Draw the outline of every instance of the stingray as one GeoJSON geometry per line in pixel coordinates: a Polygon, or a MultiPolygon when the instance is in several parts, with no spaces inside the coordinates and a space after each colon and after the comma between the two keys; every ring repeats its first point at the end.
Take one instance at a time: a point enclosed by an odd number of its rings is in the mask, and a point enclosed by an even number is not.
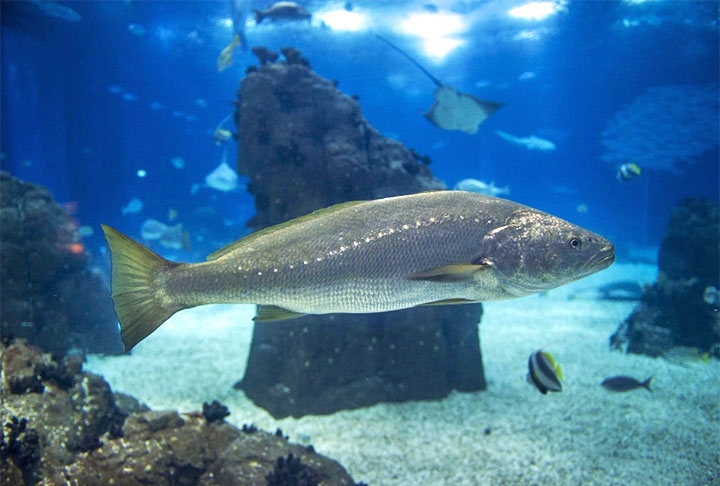
{"type": "Polygon", "coordinates": [[[458,130],[470,134],[476,133],[479,125],[485,121],[488,117],[504,104],[483,100],[471,95],[457,90],[451,86],[442,83],[412,57],[390,41],[379,35],[375,36],[400,53],[409,60],[436,84],[437,88],[434,93],[435,101],[430,110],[423,115],[432,123],[438,127],[447,130],[458,130]]]}

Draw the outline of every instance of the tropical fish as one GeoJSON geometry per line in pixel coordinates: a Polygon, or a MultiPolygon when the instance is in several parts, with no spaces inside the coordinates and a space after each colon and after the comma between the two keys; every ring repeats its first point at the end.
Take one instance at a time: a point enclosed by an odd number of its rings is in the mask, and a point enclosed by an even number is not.
{"type": "Polygon", "coordinates": [[[629,162],[620,166],[616,175],[616,180],[623,182],[633,179],[641,174],[641,168],[637,164],[633,162],[629,162]]]}
{"type": "Polygon", "coordinates": [[[703,297],[702,295],[703,300],[706,304],[713,305],[717,305],[720,301],[720,291],[714,286],[707,286],[703,291],[703,297]]]}
{"type": "Polygon", "coordinates": [[[180,170],[184,168],[185,166],[185,160],[180,156],[176,156],[172,158],[171,159],[171,163],[176,169],[180,170]]]}
{"type": "Polygon", "coordinates": [[[234,36],[232,41],[224,48],[222,50],[217,60],[217,68],[218,72],[222,72],[230,66],[232,65],[232,59],[235,48],[241,44],[240,37],[237,33],[234,36]]]}
{"type": "Polygon", "coordinates": [[[616,376],[606,379],[600,384],[609,391],[618,392],[626,392],[641,388],[644,388],[651,392],[650,383],[652,379],[652,376],[641,382],[631,377],[625,376],[616,376]]]}
{"type": "Polygon", "coordinates": [[[163,247],[173,249],[182,249],[189,250],[190,246],[190,241],[188,232],[182,228],[182,224],[170,226],[154,219],[148,219],[143,224],[141,228],[141,237],[145,240],[158,241],[163,247]]]}
{"type": "Polygon", "coordinates": [[[78,234],[82,237],[88,237],[93,236],[94,232],[94,230],[91,226],[87,225],[83,225],[78,227],[78,234]]]}
{"type": "Polygon", "coordinates": [[[310,20],[313,15],[297,3],[289,1],[282,1],[274,3],[262,11],[254,9],[256,24],[261,23],[263,19],[278,20],[310,20]]]}
{"type": "Polygon", "coordinates": [[[708,363],[710,360],[710,353],[708,352],[701,353],[698,348],[689,346],[675,346],[662,353],[662,357],[671,362],[682,366],[686,366],[698,363],[708,363]]]}
{"type": "Polygon", "coordinates": [[[217,145],[220,145],[228,140],[232,137],[232,132],[226,129],[222,128],[217,128],[213,133],[213,137],[217,145]]]}
{"type": "Polygon", "coordinates": [[[232,118],[233,113],[230,113],[220,120],[215,129],[213,133],[213,138],[215,139],[216,145],[220,145],[232,137],[232,132],[223,126],[232,118]]]}
{"type": "Polygon", "coordinates": [[[167,229],[167,225],[161,222],[154,219],[148,219],[144,221],[141,227],[141,235],[142,239],[147,240],[159,240],[167,229]]]}
{"type": "Polygon", "coordinates": [[[122,215],[131,214],[136,214],[143,210],[143,203],[140,199],[136,198],[132,198],[128,203],[128,204],[121,208],[122,215]]]}
{"type": "Polygon", "coordinates": [[[556,146],[552,141],[532,135],[527,137],[520,137],[514,136],[506,132],[500,130],[496,130],[496,134],[500,137],[509,142],[526,148],[529,150],[550,151],[555,150],[556,146]]]}
{"type": "Polygon", "coordinates": [[[480,124],[484,122],[487,118],[504,104],[483,100],[459,91],[448,85],[443,84],[426,69],[407,53],[387,39],[379,35],[375,36],[399,52],[409,60],[436,84],[437,88],[434,93],[435,101],[430,110],[423,115],[434,125],[446,130],[456,130],[471,134],[476,133],[480,124]]]}
{"type": "Polygon", "coordinates": [[[550,352],[539,350],[531,354],[528,361],[528,370],[527,381],[538,389],[543,395],[549,391],[558,392],[562,391],[562,386],[560,382],[563,379],[561,367],[555,361],[550,352]]]}
{"type": "Polygon", "coordinates": [[[510,194],[510,190],[508,186],[500,187],[495,186],[494,181],[487,183],[480,180],[470,178],[468,179],[464,179],[460,181],[454,186],[453,190],[463,190],[491,196],[501,196],[510,194]]]}
{"type": "Polygon", "coordinates": [[[607,268],[614,260],[614,246],[605,238],[554,216],[511,201],[462,191],[438,191],[366,201],[340,204],[249,235],[209,255],[207,263],[183,264],[167,261],[109,226],[102,225],[112,256],[113,297],[126,350],[131,349],[178,310],[211,303],[251,303],[260,305],[257,321],[279,320],[308,314],[384,312],[427,304],[454,304],[515,298],[550,289],[607,268]]]}
{"type": "Polygon", "coordinates": [[[71,8],[54,1],[42,1],[36,0],[27,3],[34,4],[39,10],[43,14],[48,17],[54,18],[69,22],[79,22],[82,18],[78,12],[71,8]]]}
{"type": "Polygon", "coordinates": [[[145,27],[140,24],[134,23],[132,23],[127,26],[127,30],[134,35],[135,35],[140,37],[145,35],[146,31],[145,27]]]}
{"type": "Polygon", "coordinates": [[[205,177],[205,182],[208,187],[224,192],[230,192],[236,190],[238,186],[238,175],[227,163],[227,150],[224,150],[220,165],[205,177]]]}

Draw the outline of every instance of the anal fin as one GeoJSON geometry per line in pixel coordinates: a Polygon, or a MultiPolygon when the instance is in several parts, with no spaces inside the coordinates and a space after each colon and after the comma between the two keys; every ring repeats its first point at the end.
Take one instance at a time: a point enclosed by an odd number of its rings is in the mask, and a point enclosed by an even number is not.
{"type": "Polygon", "coordinates": [[[427,306],[446,305],[467,304],[474,303],[478,303],[478,301],[471,300],[467,299],[458,298],[454,299],[449,299],[430,302],[420,305],[427,306]]]}
{"type": "Polygon", "coordinates": [[[259,305],[257,308],[257,315],[252,319],[256,322],[267,322],[284,320],[298,318],[307,314],[305,314],[292,311],[278,306],[270,305],[259,305]]]}

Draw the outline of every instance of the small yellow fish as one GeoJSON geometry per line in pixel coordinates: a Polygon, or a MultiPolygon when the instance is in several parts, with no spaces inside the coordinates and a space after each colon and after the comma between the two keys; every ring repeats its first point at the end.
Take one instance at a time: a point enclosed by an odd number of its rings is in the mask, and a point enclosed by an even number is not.
{"type": "Polygon", "coordinates": [[[640,166],[633,162],[629,162],[620,166],[616,175],[616,180],[623,182],[628,181],[640,175],[641,174],[641,170],[640,166]]]}
{"type": "Polygon", "coordinates": [[[232,63],[232,59],[235,48],[237,48],[241,44],[239,35],[236,33],[231,43],[226,46],[221,52],[218,58],[217,62],[217,66],[218,72],[221,72],[228,68],[232,63]]]}
{"type": "Polygon", "coordinates": [[[213,134],[213,138],[214,138],[217,145],[220,145],[228,140],[232,137],[232,132],[226,129],[222,128],[217,128],[213,134]]]}

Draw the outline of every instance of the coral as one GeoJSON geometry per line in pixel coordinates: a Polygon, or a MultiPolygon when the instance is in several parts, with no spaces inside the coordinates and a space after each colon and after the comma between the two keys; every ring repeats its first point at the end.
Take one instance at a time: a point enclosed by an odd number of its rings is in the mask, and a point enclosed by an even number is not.
{"type": "Polygon", "coordinates": [[[304,66],[310,68],[309,60],[302,56],[300,51],[292,47],[284,47],[280,49],[282,54],[286,59],[287,64],[295,64],[304,66]]]}
{"type": "Polygon", "coordinates": [[[631,103],[619,109],[607,123],[601,137],[606,151],[602,158],[607,162],[618,166],[632,160],[643,168],[679,172],[681,164],[691,164],[704,154],[718,145],[718,120],[719,106],[717,86],[689,85],[673,85],[649,88],[631,103]]]}
{"type": "Polygon", "coordinates": [[[241,429],[243,433],[250,434],[257,432],[257,427],[253,424],[243,424],[241,429]]]}
{"type": "Polygon", "coordinates": [[[8,462],[12,461],[15,467],[19,468],[22,473],[24,484],[34,484],[38,473],[37,469],[40,463],[41,453],[39,435],[35,429],[26,427],[28,422],[26,418],[19,419],[15,416],[11,416],[0,432],[0,461],[2,464],[2,470],[5,471],[9,466],[8,462]]]}
{"type": "Polygon", "coordinates": [[[279,57],[277,53],[269,50],[263,46],[256,46],[251,48],[251,51],[257,56],[258,60],[261,65],[266,65],[264,64],[275,62],[279,57]]]}
{"type": "Polygon", "coordinates": [[[204,402],[202,406],[203,410],[202,414],[208,424],[215,422],[223,422],[224,418],[230,415],[228,408],[216,400],[214,400],[209,404],[204,402]]]}
{"type": "Polygon", "coordinates": [[[706,301],[703,297],[705,289],[720,287],[720,207],[707,201],[687,198],[673,210],[659,253],[657,281],[643,291],[641,302],[619,327],[610,339],[611,346],[618,349],[625,349],[629,352],[658,356],[675,346],[692,346],[703,352],[710,351],[720,340],[720,322],[717,305],[706,301]]]}
{"type": "Polygon", "coordinates": [[[291,452],[287,457],[278,457],[274,470],[266,476],[267,486],[315,486],[320,484],[321,478],[311,469],[302,463],[301,459],[294,457],[291,452]]]}
{"type": "Polygon", "coordinates": [[[79,348],[88,352],[120,354],[123,350],[109,292],[101,278],[89,269],[90,254],[84,250],[82,240],[72,219],[61,206],[54,202],[49,191],[43,187],[22,181],[5,172],[0,172],[0,288],[0,334],[24,338],[47,351],[62,354],[73,348],[79,348]]]}
{"type": "Polygon", "coordinates": [[[82,367],[82,357],[75,355],[71,355],[66,357],[58,359],[54,356],[51,362],[41,364],[38,368],[38,375],[44,381],[49,382],[62,389],[67,390],[73,387],[75,375],[79,373],[82,367]]]}
{"type": "Polygon", "coordinates": [[[0,413],[0,485],[39,484],[117,485],[162,484],[208,486],[222,484],[265,485],[267,474],[272,472],[278,457],[293,457],[298,459],[283,460],[280,475],[304,481],[289,484],[314,484],[306,478],[318,477],[327,486],[349,486],[355,484],[342,466],[328,458],[310,451],[303,445],[289,443],[280,430],[275,434],[258,430],[253,426],[245,426],[242,431],[223,421],[228,411],[220,403],[204,404],[205,414],[180,414],[176,411],[151,411],[131,397],[113,393],[103,378],[82,371],[78,356],[53,357],[19,339],[0,349],[3,379],[0,383],[0,395],[3,401],[0,413]],[[31,373],[36,374],[45,393],[10,394],[7,384],[31,373]],[[207,426],[214,414],[214,424],[207,426]],[[288,476],[295,469],[297,474],[288,476]]]}

